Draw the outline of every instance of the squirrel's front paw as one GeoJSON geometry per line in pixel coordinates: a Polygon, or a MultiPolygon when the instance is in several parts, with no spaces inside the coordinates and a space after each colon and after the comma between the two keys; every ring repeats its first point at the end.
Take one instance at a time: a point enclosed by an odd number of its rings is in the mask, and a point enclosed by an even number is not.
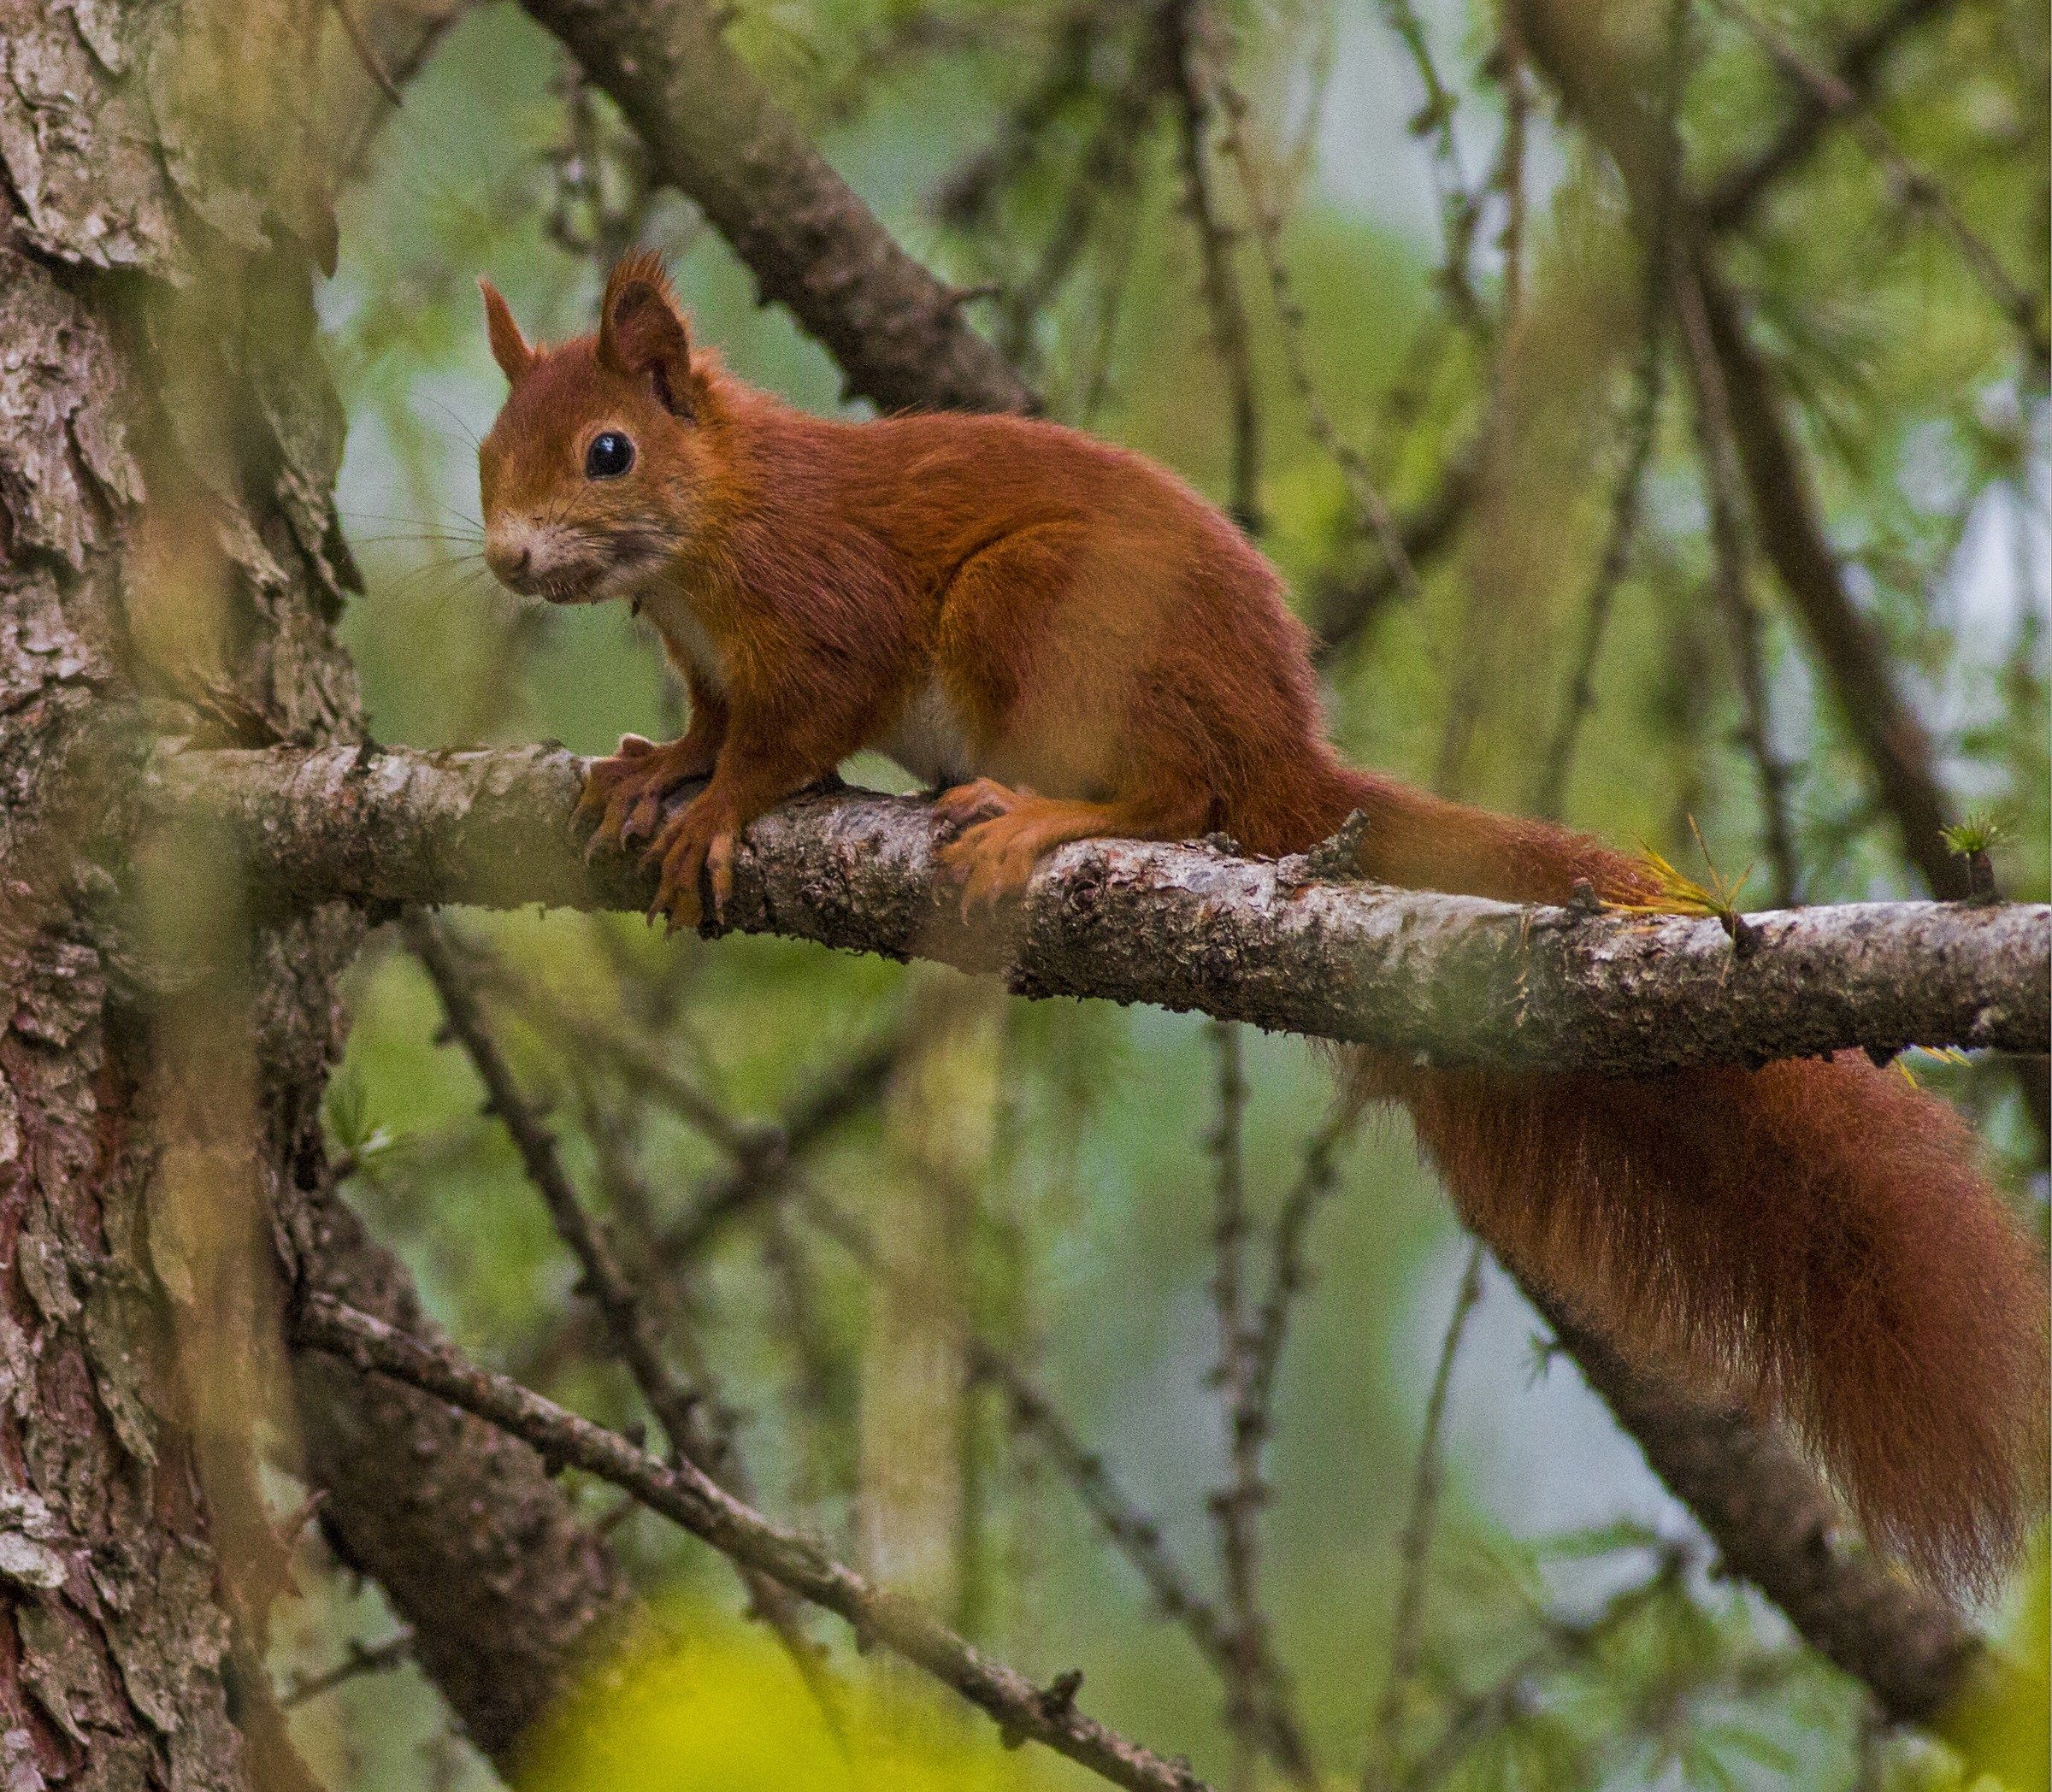
{"type": "Polygon", "coordinates": [[[708,805],[701,796],[669,818],[643,857],[644,865],[660,860],[660,880],[649,917],[664,916],[669,931],[699,926],[705,915],[699,889],[701,871],[711,885],[712,917],[720,921],[733,888],[733,864],[738,830],[733,816],[723,805],[708,805]]]}
{"type": "Polygon", "coordinates": [[[601,842],[624,849],[638,838],[655,836],[667,799],[684,785],[709,775],[711,766],[705,756],[686,739],[660,746],[632,734],[622,736],[616,754],[592,762],[573,819],[599,818],[586,847],[587,858],[601,842]]]}

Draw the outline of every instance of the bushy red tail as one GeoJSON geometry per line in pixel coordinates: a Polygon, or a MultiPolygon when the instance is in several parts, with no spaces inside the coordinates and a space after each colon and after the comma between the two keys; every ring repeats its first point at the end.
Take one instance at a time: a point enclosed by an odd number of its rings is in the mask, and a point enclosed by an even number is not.
{"type": "MultiPolygon", "coordinates": [[[[2047,1416],[2047,1296],[2041,1255],[1978,1169],[1973,1138],[1950,1106],[1854,1053],[1763,1068],[1677,1072],[1642,1082],[1423,1069],[1364,1053],[1358,1073],[1369,1092],[1406,1103],[1419,1139],[1465,1218],[1508,1264],[1637,1359],[1666,1363],[1786,1420],[1820,1458],[1872,1536],[1933,1578],[1984,1588],[2008,1562],[2043,1505],[2047,1416]]],[[[1564,902],[1582,878],[1613,900],[1647,894],[1643,867],[1583,836],[1449,803],[1381,777],[1331,767],[1318,820],[1327,832],[1353,809],[1367,813],[1363,873],[1381,881],[1519,900],[1564,902]]]]}

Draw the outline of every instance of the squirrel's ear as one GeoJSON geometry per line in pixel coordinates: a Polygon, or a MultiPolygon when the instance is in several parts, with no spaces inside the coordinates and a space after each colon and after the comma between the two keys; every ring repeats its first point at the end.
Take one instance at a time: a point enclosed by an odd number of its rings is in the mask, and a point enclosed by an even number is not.
{"type": "Polygon", "coordinates": [[[523,338],[503,297],[487,279],[478,281],[484,302],[490,346],[494,359],[510,383],[516,383],[534,361],[535,352],[523,338]]]}
{"type": "Polygon", "coordinates": [[[659,256],[650,251],[629,256],[615,267],[608,280],[602,305],[597,352],[601,363],[628,378],[648,381],[658,402],[676,416],[691,420],[698,412],[699,387],[691,366],[688,327],[673,296],[659,256]]]}

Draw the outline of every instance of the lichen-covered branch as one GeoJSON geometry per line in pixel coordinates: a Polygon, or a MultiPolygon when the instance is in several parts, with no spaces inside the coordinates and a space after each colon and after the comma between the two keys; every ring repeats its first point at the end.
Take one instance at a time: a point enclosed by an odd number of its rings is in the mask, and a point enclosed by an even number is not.
{"type": "Polygon", "coordinates": [[[296,1322],[298,1341],[422,1390],[519,1436],[551,1457],[610,1483],[731,1558],[847,1621],[863,1644],[880,1644],[927,1671],[990,1715],[1008,1739],[1038,1742],[1131,1792],[1206,1792],[1188,1764],[1163,1759],[1082,1713],[1074,1703],[1080,1677],[1063,1675],[1046,1689],[982,1653],[919,1606],[866,1581],[810,1540],[780,1527],[739,1501],[686,1459],[669,1467],[616,1434],[575,1415],[503,1376],[488,1374],[339,1303],[316,1295],[304,1305],[296,1322]]]}
{"type": "MultiPolygon", "coordinates": [[[[2052,910],[2041,905],[1860,904],[1758,915],[1733,941],[1713,918],[1548,910],[1324,881],[1307,858],[1247,861],[1205,846],[1123,841],[1082,842],[1053,855],[1015,909],[967,924],[935,855],[940,837],[929,806],[916,799],[836,791],[796,798],[751,828],[739,855],[728,927],[1004,975],[1014,992],[1148,1003],[1442,1061],[1636,1076],[1683,1065],[1744,1064],[1852,1047],[1889,1052],[1912,1044],[2033,1050],[2052,1024],[2052,910]]],[[[153,800],[225,826],[248,855],[253,877],[286,900],[645,908],[654,884],[632,860],[605,855],[584,865],[568,822],[584,762],[558,748],[439,753],[332,748],[192,752],[165,757],[150,781],[153,800]]]]}

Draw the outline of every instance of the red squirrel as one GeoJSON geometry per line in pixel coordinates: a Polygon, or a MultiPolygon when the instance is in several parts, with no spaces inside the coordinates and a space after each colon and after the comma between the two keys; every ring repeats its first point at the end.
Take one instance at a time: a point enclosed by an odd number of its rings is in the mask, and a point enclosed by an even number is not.
{"type": "MultiPolygon", "coordinates": [[[[1286,605],[1279,575],[1222,513],[1159,465],[1068,427],[1019,416],[915,413],[854,423],[815,418],[741,382],[693,344],[657,258],[636,255],[612,271],[595,337],[531,347],[495,289],[481,282],[492,351],[511,390],[479,454],[488,565],[511,590],[569,604],[626,598],[654,623],[691,699],[686,733],[664,746],[631,737],[593,766],[580,810],[613,846],[645,840],[662,871],[657,907],[680,925],[728,899],[736,838],[755,817],[869,746],[941,791],[937,806],[962,829],[943,852],[975,905],[1017,891],[1053,846],[1094,836],[1181,839],[1218,829],[1260,855],[1305,851],[1364,812],[1363,878],[1522,902],[1566,904],[1581,880],[1613,902],[1653,896],[1644,864],[1577,833],[1453,803],[1342,763],[1324,739],[1307,634],[1286,605]],[[705,787],[672,812],[665,799],[700,777],[705,787]]],[[[1630,1355],[1784,1420],[1817,1453],[1872,1536],[1935,1580],[1984,1588],[2010,1559],[2042,1506],[2046,1430],[2046,1298],[2041,1257],[1978,1170],[1972,1137],[1953,1110],[1860,1055],[1626,1081],[1417,1067],[1370,1051],[1349,1051],[1346,1074],[1368,1095],[1401,1102],[1465,1218],[1518,1273],[1630,1355]]]]}

